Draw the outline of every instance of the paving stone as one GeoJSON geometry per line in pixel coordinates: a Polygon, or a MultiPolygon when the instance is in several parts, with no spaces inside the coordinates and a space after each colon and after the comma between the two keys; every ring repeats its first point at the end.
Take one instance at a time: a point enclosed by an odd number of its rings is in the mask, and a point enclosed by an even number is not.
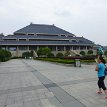
{"type": "Polygon", "coordinates": [[[54,97],[54,96],[53,92],[48,92],[44,94],[47,96],[45,97],[49,98],[54,97]]]}
{"type": "Polygon", "coordinates": [[[7,97],[6,93],[5,95],[0,95],[0,107],[2,107],[6,105],[7,97]]]}
{"type": "MultiPolygon", "coordinates": [[[[0,64],[0,107],[2,107],[6,105],[8,107],[52,107],[79,107],[106,107],[107,105],[107,101],[103,98],[104,94],[100,95],[98,95],[95,93],[97,89],[97,75],[95,71],[94,70],[96,65],[83,65],[79,68],[71,66],[58,65],[56,64],[39,61],[31,60],[21,60],[15,59],[0,64]]],[[[105,79],[105,83],[107,86],[107,79],[105,79]]]]}
{"type": "Polygon", "coordinates": [[[13,104],[4,106],[5,107],[24,107],[23,104],[24,103],[17,103],[13,104]]]}
{"type": "Polygon", "coordinates": [[[24,102],[24,107],[43,107],[43,106],[40,101],[41,100],[34,100],[32,101],[24,102]]]}
{"type": "Polygon", "coordinates": [[[52,105],[48,99],[41,99],[41,101],[44,107],[54,107],[56,106],[52,105]]]}
{"type": "Polygon", "coordinates": [[[56,107],[65,107],[60,103],[62,102],[60,102],[55,98],[57,97],[52,97],[48,99],[50,100],[48,101],[52,102],[50,103],[56,107]]]}

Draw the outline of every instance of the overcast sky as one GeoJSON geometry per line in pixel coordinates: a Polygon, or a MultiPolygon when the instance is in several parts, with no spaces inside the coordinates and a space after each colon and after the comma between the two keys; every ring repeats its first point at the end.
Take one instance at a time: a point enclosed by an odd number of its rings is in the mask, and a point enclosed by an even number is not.
{"type": "Polygon", "coordinates": [[[0,0],[0,33],[4,33],[5,35],[12,34],[13,34],[13,32],[30,24],[30,22],[34,23],[35,24],[51,24],[49,25],[55,24],[55,26],[59,27],[72,33],[76,35],[77,36],[82,36],[90,40],[91,40],[97,44],[106,45],[107,47],[107,0],[0,0]]]}

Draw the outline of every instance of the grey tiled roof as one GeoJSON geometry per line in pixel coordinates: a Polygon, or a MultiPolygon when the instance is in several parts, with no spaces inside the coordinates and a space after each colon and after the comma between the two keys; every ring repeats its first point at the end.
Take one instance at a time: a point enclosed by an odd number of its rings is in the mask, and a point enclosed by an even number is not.
{"type": "Polygon", "coordinates": [[[62,36],[57,36],[47,35],[43,36],[45,35],[40,36],[28,35],[13,35],[9,36],[5,36],[4,39],[21,39],[19,38],[28,39],[71,39],[75,37],[69,36],[70,37],[62,36]]]}
{"type": "Polygon", "coordinates": [[[47,34],[69,34],[73,36],[75,36],[73,34],[64,30],[53,25],[49,25],[37,24],[31,24],[13,33],[40,33],[44,34],[42,33],[47,34]]]}
{"type": "MultiPolygon", "coordinates": [[[[36,40],[41,40],[42,41],[44,39],[44,40],[60,40],[61,41],[61,40],[68,40],[69,41],[69,40],[75,40],[77,41],[76,43],[78,44],[78,43],[85,44],[88,43],[88,44],[93,44],[93,42],[85,38],[82,37],[72,37],[71,35],[70,37],[66,37],[66,36],[49,36],[49,35],[48,36],[34,36],[34,35],[31,35],[29,36],[29,35],[10,35],[10,36],[5,36],[4,39],[36,39],[36,40]],[[77,42],[79,42],[77,43],[77,42]]],[[[72,41],[73,44],[75,43],[72,41]]],[[[49,41],[47,43],[49,43],[49,41]]]]}
{"type": "Polygon", "coordinates": [[[46,45],[44,44],[51,45],[57,45],[55,44],[64,45],[68,45],[66,44],[71,45],[69,44],[74,45],[93,45],[93,44],[89,42],[89,43],[86,42],[82,43],[78,42],[78,43],[66,41],[0,41],[0,45],[43,45],[41,44],[46,45]]]}

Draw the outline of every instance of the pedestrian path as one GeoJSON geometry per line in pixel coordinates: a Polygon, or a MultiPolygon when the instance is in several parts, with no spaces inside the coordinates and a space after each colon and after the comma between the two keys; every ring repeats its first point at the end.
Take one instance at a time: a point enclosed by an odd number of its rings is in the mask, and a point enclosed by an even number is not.
{"type": "MultiPolygon", "coordinates": [[[[103,99],[104,94],[100,95],[98,95],[95,93],[97,89],[97,83],[96,72],[94,71],[95,65],[84,65],[83,64],[81,68],[75,67],[68,67],[54,64],[46,62],[31,60],[19,60],[15,59],[17,60],[12,60],[0,64],[0,107],[107,107],[107,100],[103,99]]],[[[106,80],[106,86],[107,84],[107,78],[106,80]]]]}

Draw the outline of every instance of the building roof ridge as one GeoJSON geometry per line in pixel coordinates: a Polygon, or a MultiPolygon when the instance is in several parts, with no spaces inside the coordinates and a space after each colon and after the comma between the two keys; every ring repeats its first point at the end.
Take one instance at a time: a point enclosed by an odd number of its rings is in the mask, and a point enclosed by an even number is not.
{"type": "MultiPolygon", "coordinates": [[[[50,25],[51,24],[36,24],[30,23],[30,25],[39,26],[56,26],[54,24],[50,25]]],[[[28,24],[28,26],[29,26],[29,25],[28,24]]]]}

